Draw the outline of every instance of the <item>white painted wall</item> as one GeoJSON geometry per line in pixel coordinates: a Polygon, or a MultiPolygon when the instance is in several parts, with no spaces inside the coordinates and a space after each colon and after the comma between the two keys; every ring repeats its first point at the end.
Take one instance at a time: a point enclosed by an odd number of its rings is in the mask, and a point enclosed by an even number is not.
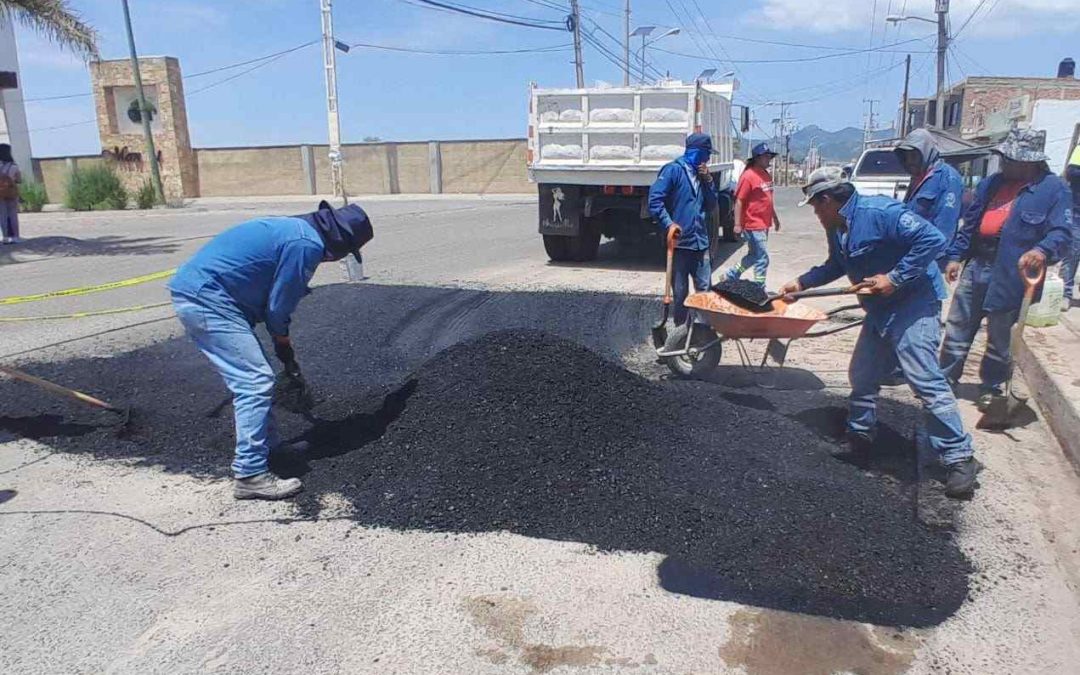
{"type": "Polygon", "coordinates": [[[27,180],[32,176],[31,151],[30,138],[22,96],[22,78],[19,68],[14,26],[0,14],[0,71],[13,71],[18,75],[20,88],[0,90],[0,142],[11,144],[15,161],[20,167],[27,180]]]}
{"type": "Polygon", "coordinates": [[[1064,170],[1076,126],[1080,123],[1080,100],[1061,100],[1041,99],[1035,102],[1030,128],[1047,131],[1046,153],[1050,158],[1049,166],[1052,172],[1060,173],[1064,170]]]}

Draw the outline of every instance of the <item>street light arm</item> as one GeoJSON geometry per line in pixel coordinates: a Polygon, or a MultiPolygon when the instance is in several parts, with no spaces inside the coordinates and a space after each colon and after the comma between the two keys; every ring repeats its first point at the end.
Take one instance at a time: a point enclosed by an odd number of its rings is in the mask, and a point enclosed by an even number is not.
{"type": "Polygon", "coordinates": [[[887,23],[897,23],[909,20],[923,21],[928,23],[937,24],[937,20],[919,16],[895,15],[890,15],[885,18],[887,23]]]}

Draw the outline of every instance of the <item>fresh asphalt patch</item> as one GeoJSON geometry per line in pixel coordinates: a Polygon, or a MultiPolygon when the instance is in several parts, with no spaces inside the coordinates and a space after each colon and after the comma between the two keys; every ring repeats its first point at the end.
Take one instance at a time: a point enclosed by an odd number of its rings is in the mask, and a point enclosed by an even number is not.
{"type": "MultiPolygon", "coordinates": [[[[366,526],[462,533],[506,531],[537,538],[588,543],[602,551],[660,552],[659,584],[670,592],[879,624],[920,626],[935,625],[954,613],[967,597],[970,565],[949,535],[913,518],[909,469],[854,465],[831,457],[829,408],[841,403],[826,392],[731,392],[713,383],[657,382],[625,369],[619,360],[645,341],[655,302],[602,293],[496,293],[453,289],[364,285],[324,287],[303,303],[294,329],[301,365],[322,398],[313,422],[282,413],[284,435],[307,438],[315,445],[307,457],[274,457],[274,469],[306,481],[297,507],[317,519],[323,494],[337,493],[351,504],[351,518],[366,526]]],[[[112,357],[27,364],[31,372],[115,401],[134,404],[140,412],[139,431],[120,439],[105,417],[52,399],[19,383],[1,382],[7,433],[36,437],[60,452],[85,455],[85,460],[116,459],[200,477],[226,477],[232,446],[231,415],[206,417],[224,393],[217,374],[183,337],[112,357]],[[41,419],[55,424],[55,435],[40,426],[41,419]]],[[[892,431],[897,464],[915,465],[912,437],[892,431]]]]}

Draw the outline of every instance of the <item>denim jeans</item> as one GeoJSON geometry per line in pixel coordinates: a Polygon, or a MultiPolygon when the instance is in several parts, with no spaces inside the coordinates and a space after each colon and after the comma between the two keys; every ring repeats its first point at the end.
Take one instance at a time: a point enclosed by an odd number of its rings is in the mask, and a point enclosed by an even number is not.
{"type": "Polygon", "coordinates": [[[938,364],[937,352],[941,331],[938,311],[931,315],[908,320],[906,325],[895,325],[883,333],[869,326],[863,326],[850,363],[849,376],[851,387],[848,428],[852,431],[873,433],[876,426],[876,400],[883,380],[892,375],[898,363],[913,392],[922,403],[926,417],[929,442],[944,464],[952,464],[970,458],[973,453],[971,436],[965,431],[954,394],[938,364]]]}
{"type": "Polygon", "coordinates": [[[682,325],[687,319],[688,311],[683,304],[689,293],[689,280],[693,280],[695,290],[699,292],[707,290],[711,284],[711,269],[704,250],[698,251],[677,248],[674,252],[672,271],[673,279],[673,317],[676,325],[682,325]]]}
{"type": "Polygon", "coordinates": [[[955,291],[947,320],[945,338],[941,348],[940,363],[945,376],[952,382],[960,382],[971,346],[984,318],[987,325],[987,346],[980,367],[980,390],[984,393],[1002,394],[1002,387],[1009,376],[1011,329],[1018,318],[1018,310],[986,312],[983,307],[992,272],[992,263],[973,259],[966,264],[955,291]]]}
{"type": "Polygon", "coordinates": [[[737,265],[729,269],[726,276],[727,280],[733,281],[739,279],[746,270],[752,267],[754,271],[754,281],[764,286],[766,281],[766,276],[770,260],[767,248],[768,230],[754,231],[747,230],[743,234],[748,246],[748,251],[737,265]]]}
{"type": "MultiPolygon", "coordinates": [[[[1062,266],[1062,273],[1064,284],[1064,297],[1067,308],[1074,296],[1074,287],[1075,279],[1080,261],[1080,235],[1077,231],[1079,228],[1074,227],[1074,236],[1071,249],[1065,257],[1062,266]]],[[[1074,212],[1074,219],[1080,217],[1074,212]]]]}
{"type": "Polygon", "coordinates": [[[0,199],[0,230],[4,239],[11,239],[19,237],[19,203],[17,199],[0,199]]]}
{"type": "Polygon", "coordinates": [[[232,470],[237,478],[252,476],[268,471],[269,451],[279,443],[272,411],[273,390],[275,381],[274,372],[251,326],[241,319],[229,317],[210,309],[187,297],[173,293],[172,300],[177,316],[196,345],[215,367],[232,393],[235,414],[236,446],[232,470]]]}

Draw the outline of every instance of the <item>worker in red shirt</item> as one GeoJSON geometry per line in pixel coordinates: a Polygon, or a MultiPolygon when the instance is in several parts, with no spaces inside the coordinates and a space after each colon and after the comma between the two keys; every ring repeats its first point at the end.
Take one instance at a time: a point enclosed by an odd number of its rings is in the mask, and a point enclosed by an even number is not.
{"type": "Polygon", "coordinates": [[[778,155],[764,142],[754,146],[746,167],[739,179],[735,193],[735,232],[742,234],[748,245],[748,251],[737,265],[728,269],[724,276],[726,281],[734,281],[740,278],[747,269],[753,266],[755,282],[764,287],[769,263],[767,240],[770,227],[780,230],[780,222],[774,207],[773,183],[769,168],[773,158],[778,155]]]}

